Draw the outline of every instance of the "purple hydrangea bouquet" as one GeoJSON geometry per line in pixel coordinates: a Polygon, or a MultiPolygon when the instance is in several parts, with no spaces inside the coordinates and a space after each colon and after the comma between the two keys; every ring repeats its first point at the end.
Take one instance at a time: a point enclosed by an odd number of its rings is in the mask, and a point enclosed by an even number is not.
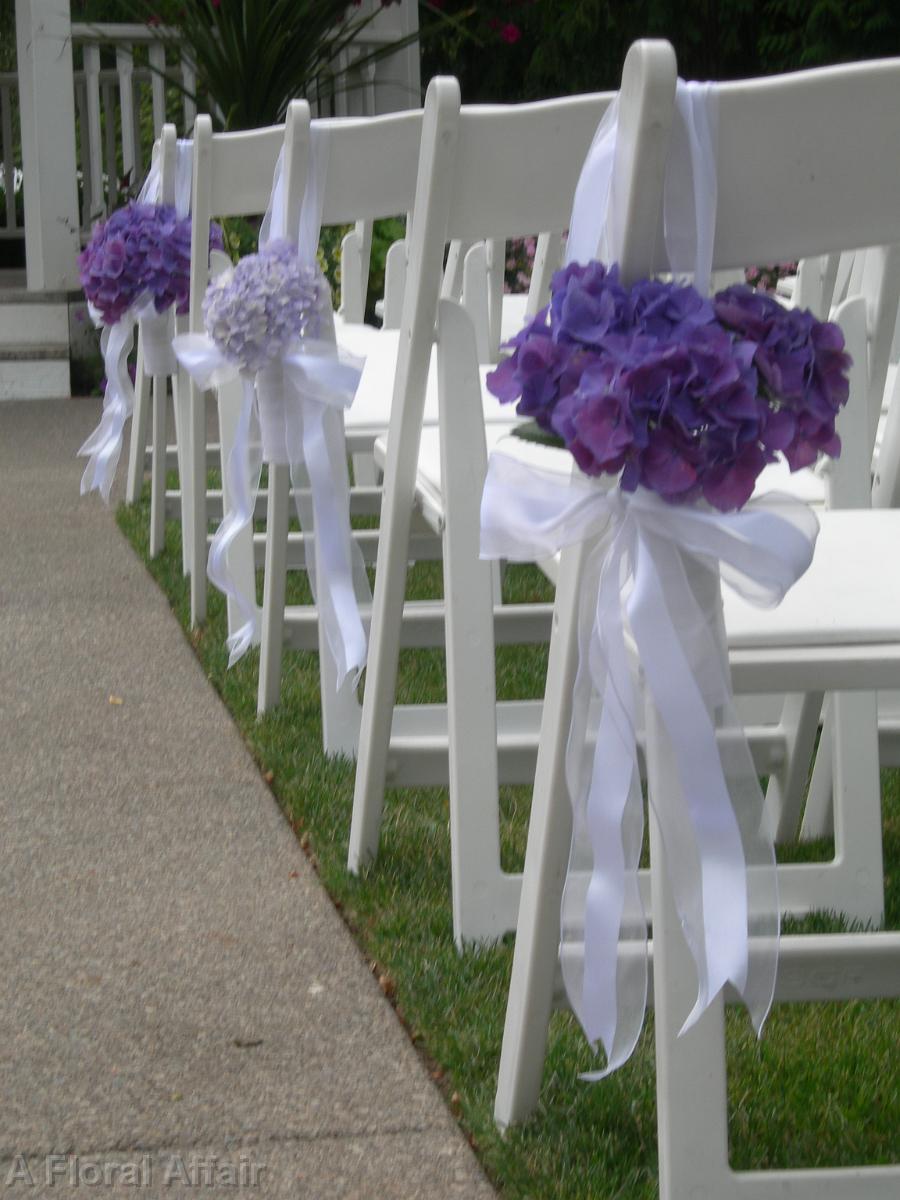
{"type": "Polygon", "coordinates": [[[647,279],[625,288],[616,269],[594,261],[588,265],[570,264],[553,278],[551,303],[512,340],[513,351],[488,378],[488,387],[503,402],[519,401],[517,411],[563,442],[586,475],[620,475],[620,487],[629,493],[641,486],[676,504],[702,499],[723,512],[745,505],[764,466],[783,454],[792,471],[811,464],[821,452],[836,457],[841,447],[834,420],[848,397],[848,360],[839,326],[817,321],[809,311],[787,310],[771,296],[735,285],[708,300],[691,286],[647,279]]]}
{"type": "MultiPolygon", "coordinates": [[[[132,203],[112,213],[108,220],[97,225],[79,260],[81,282],[88,300],[99,314],[104,325],[114,325],[141,300],[152,303],[156,312],[163,313],[174,305],[179,313],[187,313],[190,279],[191,224],[189,218],[178,220],[173,206],[132,203]]],[[[217,226],[211,226],[210,248],[223,248],[222,230],[217,226]]]]}
{"type": "MultiPolygon", "coordinates": [[[[190,287],[191,223],[189,218],[178,219],[172,206],[134,202],[117,211],[95,227],[90,240],[79,258],[80,279],[95,323],[103,328],[101,339],[107,379],[102,422],[78,452],[90,457],[82,482],[82,493],[97,488],[107,500],[121,449],[124,425],[133,408],[133,390],[127,367],[135,320],[140,322],[146,374],[154,375],[172,374],[176,368],[171,348],[170,310],[187,313],[190,287]]],[[[214,224],[210,229],[210,250],[223,248],[222,230],[214,224]]]]}
{"type": "Polygon", "coordinates": [[[752,603],[773,608],[810,565],[819,526],[815,514],[798,500],[771,492],[752,497],[761,470],[782,455],[793,471],[841,451],[835,420],[849,396],[849,361],[841,329],[741,285],[707,298],[691,286],[649,279],[625,287],[616,266],[570,264],[553,278],[551,303],[510,342],[512,352],[488,377],[488,389],[531,421],[522,434],[565,446],[581,471],[561,472],[513,443],[492,453],[481,505],[481,554],[488,558],[540,561],[583,542],[587,549],[559,569],[558,623],[577,632],[579,665],[573,677],[566,774],[573,810],[573,846],[561,910],[561,944],[578,950],[560,956],[567,996],[590,1042],[605,1046],[607,1062],[595,1079],[621,1066],[632,1053],[642,1026],[647,991],[646,920],[637,883],[644,818],[636,735],[646,713],[667,753],[665,797],[649,794],[665,846],[674,902],[696,969],[698,992],[687,1030],[728,982],[745,1001],[757,1032],[762,1030],[774,992],[780,921],[774,851],[759,782],[731,691],[720,579],[752,603]]]}

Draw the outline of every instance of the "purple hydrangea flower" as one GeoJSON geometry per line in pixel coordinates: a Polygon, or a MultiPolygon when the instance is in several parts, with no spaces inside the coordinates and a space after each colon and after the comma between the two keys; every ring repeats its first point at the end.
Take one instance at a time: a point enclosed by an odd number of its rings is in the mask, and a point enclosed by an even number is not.
{"type": "Polygon", "coordinates": [[[620,282],[617,267],[570,265],[553,278],[551,304],[511,341],[512,354],[488,376],[488,387],[503,402],[518,401],[517,411],[562,438],[583,471],[592,475],[621,473],[620,486],[628,491],[645,486],[672,503],[702,499],[722,511],[740,508],[751,497],[759,472],[780,453],[794,470],[814,460],[818,453],[838,454],[835,416],[848,397],[847,358],[838,326],[817,322],[810,313],[786,310],[774,299],[745,287],[730,288],[709,301],[692,287],[646,279],[626,289],[620,282]]]}
{"type": "Polygon", "coordinates": [[[771,435],[773,446],[783,453],[792,471],[813,463],[820,452],[836,457],[840,450],[840,440],[835,431],[836,416],[849,397],[848,369],[851,361],[844,351],[843,336],[835,324],[818,322],[808,310],[785,309],[770,295],[756,292],[744,285],[735,285],[715,297],[716,313],[722,324],[753,343],[755,363],[772,408],[771,435]]]}
{"type": "MultiPolygon", "coordinates": [[[[174,305],[180,314],[188,310],[190,279],[191,223],[189,218],[178,220],[173,207],[131,203],[113,214],[95,227],[90,240],[79,258],[80,277],[87,298],[100,312],[105,325],[115,324],[142,296],[148,296],[159,313],[174,305]]],[[[210,227],[210,249],[223,247],[222,231],[216,224],[210,227]]]]}
{"type": "Polygon", "coordinates": [[[302,266],[293,243],[281,240],[268,243],[259,253],[243,257],[232,271],[211,281],[203,303],[203,315],[207,331],[228,359],[242,371],[254,374],[284,353],[293,342],[300,338],[322,336],[322,315],[331,310],[330,289],[319,268],[302,266]]]}

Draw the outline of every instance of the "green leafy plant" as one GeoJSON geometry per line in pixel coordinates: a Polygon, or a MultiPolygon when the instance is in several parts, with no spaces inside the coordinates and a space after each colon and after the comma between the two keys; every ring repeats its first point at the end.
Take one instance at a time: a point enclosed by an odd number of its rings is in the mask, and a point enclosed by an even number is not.
{"type": "MultiPolygon", "coordinates": [[[[328,96],[352,86],[344,66],[345,52],[355,42],[354,73],[408,46],[419,37],[419,32],[359,51],[358,40],[382,9],[397,1],[385,0],[364,7],[342,0],[136,0],[143,19],[158,28],[161,38],[186,49],[196,70],[198,95],[210,98],[215,118],[227,130],[261,127],[282,120],[290,99],[300,96],[328,96]]],[[[420,32],[426,35],[434,24],[446,21],[435,6],[427,2],[420,7],[434,18],[421,24],[420,32]]],[[[410,105],[418,104],[419,96],[411,96],[410,105]]]]}

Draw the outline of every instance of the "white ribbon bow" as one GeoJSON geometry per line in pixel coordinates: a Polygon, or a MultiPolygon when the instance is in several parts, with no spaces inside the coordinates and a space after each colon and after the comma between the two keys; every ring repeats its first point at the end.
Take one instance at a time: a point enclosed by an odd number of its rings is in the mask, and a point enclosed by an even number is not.
{"type": "MultiPolygon", "coordinates": [[[[102,328],[101,349],[107,379],[100,424],[78,450],[78,455],[89,458],[80,486],[81,495],[97,489],[107,504],[121,453],[125,423],[133,412],[135,399],[127,362],[133,346],[133,326],[139,324],[145,374],[149,376],[174,375],[177,365],[172,348],[173,314],[171,309],[162,313],[156,311],[152,297],[144,292],[114,326],[104,327],[101,315],[93,305],[87,305],[94,326],[102,328]]],[[[192,143],[180,138],[176,144],[175,181],[175,215],[181,220],[189,214],[192,167],[192,143]]],[[[161,166],[156,156],[136,203],[159,204],[161,195],[161,166]]]]}
{"type": "Polygon", "coordinates": [[[561,960],[569,1000],[590,1042],[604,1044],[608,1066],[586,1078],[599,1079],[623,1064],[632,1053],[643,1023],[647,986],[647,929],[637,880],[644,821],[636,747],[639,716],[628,635],[678,767],[664,808],[651,796],[666,848],[675,902],[698,975],[698,999],[683,1028],[689,1028],[728,982],[739,992],[759,1033],[773,1000],[780,920],[774,849],[755,768],[732,700],[718,576],[753,603],[773,607],[810,564],[819,525],[811,509],[789,497],[770,494],[734,514],[668,504],[649,491],[602,490],[585,476],[564,477],[496,452],[491,459],[482,502],[482,557],[534,561],[587,538],[595,540],[581,585],[578,667],[566,764],[574,817],[572,848],[562,907],[561,960]]]}
{"type": "Polygon", "coordinates": [[[353,401],[360,374],[360,365],[348,356],[341,357],[335,344],[311,339],[298,340],[282,357],[255,375],[241,374],[206,334],[185,334],[174,339],[178,360],[204,390],[241,377],[243,400],[235,440],[226,465],[231,506],[213,539],[206,570],[213,584],[236,603],[244,622],[228,640],[230,666],[260,640],[260,616],[254,595],[246,595],[228,565],[228,551],[237,536],[253,519],[254,498],[259,485],[262,462],[289,464],[301,527],[308,536],[306,562],[312,588],[340,679],[360,672],[365,663],[367,642],[357,603],[357,591],[367,584],[364,566],[350,530],[349,491],[342,412],[353,401]]]}

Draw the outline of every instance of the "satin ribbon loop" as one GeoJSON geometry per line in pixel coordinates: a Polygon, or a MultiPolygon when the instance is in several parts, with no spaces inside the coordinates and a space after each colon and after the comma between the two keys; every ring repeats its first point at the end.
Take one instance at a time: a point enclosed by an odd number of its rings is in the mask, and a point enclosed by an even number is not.
{"type": "MultiPolygon", "coordinates": [[[[260,617],[254,596],[247,596],[228,563],[228,550],[242,530],[253,523],[253,497],[259,485],[262,463],[289,464],[298,516],[307,541],[306,567],[340,685],[349,674],[357,678],[366,661],[367,641],[358,605],[368,599],[368,582],[361,554],[352,537],[350,522],[350,493],[342,412],[353,400],[361,371],[360,361],[339,353],[337,345],[325,338],[301,340],[253,377],[241,376],[244,392],[236,439],[228,459],[229,511],[212,541],[207,572],[214,585],[237,604],[246,621],[229,640],[230,666],[260,640],[260,617]]],[[[239,376],[237,370],[206,334],[178,335],[173,342],[177,359],[201,388],[218,387],[239,376]]]]}
{"type": "Polygon", "coordinates": [[[663,797],[650,796],[661,829],[675,903],[698,975],[697,1000],[683,1027],[688,1029],[728,983],[742,996],[757,1031],[761,1030],[773,998],[779,930],[779,914],[774,849],[757,776],[732,696],[721,604],[720,577],[756,604],[775,605],[810,564],[818,530],[815,514],[788,496],[764,496],[736,514],[668,504],[643,488],[630,495],[575,474],[570,479],[496,451],[491,458],[482,503],[482,556],[534,560],[586,539],[593,543],[586,560],[578,617],[579,656],[566,761],[567,782],[573,809],[573,837],[561,914],[561,965],[570,1002],[590,1042],[606,1049],[607,1066],[586,1078],[600,1078],[621,1066],[632,1053],[643,1023],[647,990],[647,925],[637,880],[644,821],[637,757],[641,718],[636,675],[655,708],[676,769],[663,797]]]}
{"type": "MultiPolygon", "coordinates": [[[[666,254],[671,271],[680,277],[691,276],[694,286],[705,295],[710,285],[716,218],[717,191],[716,168],[718,93],[716,84],[689,82],[677,79],[671,145],[666,165],[663,205],[663,223],[666,254]]],[[[566,262],[586,263],[595,258],[610,263],[620,260],[623,237],[621,203],[617,204],[614,173],[618,128],[619,98],[615,97],[601,120],[583,166],[575,194],[566,249],[566,262]]]]}

